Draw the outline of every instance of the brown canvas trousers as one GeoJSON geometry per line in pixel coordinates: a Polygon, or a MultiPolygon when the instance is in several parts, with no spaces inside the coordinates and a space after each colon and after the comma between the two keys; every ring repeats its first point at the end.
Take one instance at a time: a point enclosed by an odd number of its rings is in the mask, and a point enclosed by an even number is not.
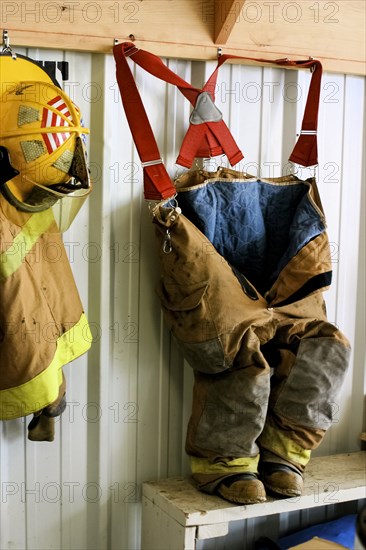
{"type": "MultiPolygon", "coordinates": [[[[211,493],[221,479],[230,473],[256,471],[260,453],[262,459],[289,462],[302,470],[310,458],[310,450],[317,446],[333,420],[333,413],[337,408],[337,396],[348,364],[349,344],[338,328],[327,321],[321,288],[314,287],[308,293],[309,280],[327,284],[325,275],[330,272],[330,258],[327,234],[323,231],[305,244],[283,268],[272,285],[263,295],[244,276],[238,277],[231,266],[197,227],[171,201],[155,207],[154,215],[163,276],[157,289],[167,323],[195,373],[192,415],[188,427],[186,450],[192,458],[193,475],[203,489],[211,493]]],[[[192,172],[177,181],[179,205],[184,194],[233,179],[239,184],[255,184],[257,180],[229,169],[220,169],[216,173],[192,172]]],[[[306,202],[312,205],[319,218],[323,217],[314,179],[302,182],[293,176],[264,180],[265,185],[280,186],[303,185],[307,187],[306,202]]]]}

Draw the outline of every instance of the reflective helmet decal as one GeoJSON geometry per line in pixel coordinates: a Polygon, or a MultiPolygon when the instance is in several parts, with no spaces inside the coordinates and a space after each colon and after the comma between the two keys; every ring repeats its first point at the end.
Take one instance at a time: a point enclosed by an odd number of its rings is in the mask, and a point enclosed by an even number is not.
{"type": "Polygon", "coordinates": [[[43,142],[39,140],[30,140],[26,141],[21,141],[20,143],[25,159],[27,163],[31,162],[42,156],[42,155],[46,153],[46,148],[43,142]]]}
{"type": "MultiPolygon", "coordinates": [[[[64,126],[66,127],[70,125],[62,115],[70,117],[70,113],[68,107],[59,95],[47,103],[61,114],[56,114],[55,112],[45,108],[43,110],[41,127],[44,128],[64,126]]],[[[60,133],[53,133],[43,134],[43,138],[46,144],[47,150],[50,154],[63,144],[70,136],[70,133],[60,133]]]]}
{"type": "Polygon", "coordinates": [[[71,151],[67,150],[65,150],[61,155],[52,165],[53,166],[62,171],[62,172],[69,173],[70,168],[73,160],[74,155],[71,151]]]}
{"type": "Polygon", "coordinates": [[[26,124],[30,124],[39,120],[40,120],[40,113],[38,109],[24,105],[20,105],[18,115],[18,126],[20,127],[26,124]]]}

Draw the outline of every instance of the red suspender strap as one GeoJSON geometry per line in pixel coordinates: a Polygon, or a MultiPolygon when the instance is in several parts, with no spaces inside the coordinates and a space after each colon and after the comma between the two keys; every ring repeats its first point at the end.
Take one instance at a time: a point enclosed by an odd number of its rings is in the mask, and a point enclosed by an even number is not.
{"type": "Polygon", "coordinates": [[[113,51],[116,63],[116,74],[123,104],[132,135],[142,163],[144,176],[144,195],[146,199],[153,200],[158,200],[172,196],[177,192],[160,158],[160,153],[143,105],[133,76],[127,61],[126,56],[133,54],[135,47],[130,43],[114,46],[113,51]]]}
{"type": "Polygon", "coordinates": [[[132,43],[127,42],[115,46],[113,50],[117,71],[117,79],[127,119],[143,166],[144,176],[144,193],[146,199],[157,200],[175,195],[175,189],[160,157],[160,153],[131,70],[126,58],[131,56],[134,62],[151,74],[177,87],[195,108],[201,98],[211,105],[210,115],[203,120],[191,121],[176,162],[181,165],[190,168],[195,157],[207,157],[226,154],[232,166],[240,161],[243,157],[224,121],[219,116],[213,122],[209,116],[215,115],[214,94],[219,67],[229,59],[242,59],[285,66],[309,68],[313,70],[300,136],[290,157],[290,161],[306,166],[317,165],[317,125],[322,69],[321,63],[317,60],[295,61],[284,59],[273,61],[235,56],[224,55],[220,57],[217,67],[202,90],[195,88],[170,70],[159,57],[138,48],[132,43]]]}
{"type": "MultiPolygon", "coordinates": [[[[146,51],[137,49],[132,43],[125,43],[114,46],[113,51],[117,68],[117,79],[126,115],[139,155],[144,167],[144,189],[146,198],[155,199],[157,193],[164,198],[171,196],[172,183],[161,161],[153,165],[149,164],[160,159],[160,154],[154,137],[134,79],[126,58],[130,56],[134,62],[151,74],[165,81],[178,87],[182,94],[195,106],[198,97],[203,91],[192,86],[166,67],[160,58],[146,51]],[[162,181],[156,181],[162,177],[162,181]]],[[[178,159],[177,163],[190,168],[197,153],[207,157],[225,153],[233,164],[239,162],[243,157],[223,120],[214,123],[206,122],[196,125],[191,134],[184,159],[178,159]]]]}
{"type": "MultiPolygon", "coordinates": [[[[205,85],[204,90],[214,90],[216,85],[217,78],[219,67],[229,59],[244,59],[264,63],[268,63],[286,67],[310,68],[312,71],[312,75],[304,114],[302,124],[300,136],[288,160],[304,166],[312,166],[318,164],[317,139],[318,116],[322,73],[322,64],[317,60],[294,60],[282,59],[271,61],[264,59],[258,59],[236,56],[224,55],[219,58],[217,67],[205,85]]],[[[194,132],[191,125],[184,140],[189,142],[190,136],[190,132],[194,132]]]]}
{"type": "Polygon", "coordinates": [[[319,60],[294,60],[282,59],[271,61],[264,59],[258,59],[236,56],[224,55],[219,58],[218,64],[214,72],[211,76],[206,85],[212,89],[216,84],[217,74],[219,67],[229,59],[245,59],[262,63],[269,63],[287,67],[310,68],[312,72],[312,76],[311,80],[299,138],[289,158],[290,161],[306,167],[318,164],[317,136],[318,118],[321,85],[322,71],[322,66],[319,60]]]}
{"type": "Polygon", "coordinates": [[[313,61],[312,71],[312,77],[309,90],[299,138],[289,158],[290,161],[305,166],[312,166],[318,164],[317,129],[318,127],[318,116],[320,97],[322,70],[322,64],[318,61],[313,61]]]}

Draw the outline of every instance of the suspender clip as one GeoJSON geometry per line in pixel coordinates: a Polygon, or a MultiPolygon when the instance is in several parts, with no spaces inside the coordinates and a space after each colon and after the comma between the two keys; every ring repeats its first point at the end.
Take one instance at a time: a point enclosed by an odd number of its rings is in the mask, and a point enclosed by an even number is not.
{"type": "Polygon", "coordinates": [[[123,52],[125,56],[125,57],[129,57],[138,52],[139,50],[134,44],[130,43],[127,44],[127,45],[123,47],[123,52]]]}
{"type": "Polygon", "coordinates": [[[144,168],[148,166],[162,164],[163,162],[162,158],[154,160],[143,162],[141,164],[143,168],[144,168]]]}

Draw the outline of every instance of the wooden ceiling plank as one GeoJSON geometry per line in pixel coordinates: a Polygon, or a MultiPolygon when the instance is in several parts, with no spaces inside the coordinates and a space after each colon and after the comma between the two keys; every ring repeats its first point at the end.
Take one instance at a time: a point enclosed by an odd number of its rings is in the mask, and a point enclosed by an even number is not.
{"type": "Polygon", "coordinates": [[[214,0],[215,26],[214,44],[226,44],[233,29],[235,24],[240,17],[241,11],[246,0],[214,0]]]}
{"type": "Polygon", "coordinates": [[[222,47],[225,54],[268,59],[287,57],[297,59],[313,57],[321,60],[325,71],[352,74],[366,75],[366,51],[365,34],[360,22],[366,19],[366,0],[339,0],[335,2],[302,0],[291,2],[287,0],[247,2],[236,0],[218,0],[215,13],[215,0],[154,0],[130,2],[126,0],[91,2],[87,0],[59,3],[46,0],[23,0],[17,3],[0,1],[0,37],[4,28],[9,31],[10,45],[16,52],[17,46],[63,50],[88,51],[111,54],[115,38],[121,41],[134,41],[137,46],[162,57],[196,60],[217,60],[218,47],[222,47]],[[220,31],[232,29],[228,41],[220,46],[214,43],[215,16],[220,31]]]}

